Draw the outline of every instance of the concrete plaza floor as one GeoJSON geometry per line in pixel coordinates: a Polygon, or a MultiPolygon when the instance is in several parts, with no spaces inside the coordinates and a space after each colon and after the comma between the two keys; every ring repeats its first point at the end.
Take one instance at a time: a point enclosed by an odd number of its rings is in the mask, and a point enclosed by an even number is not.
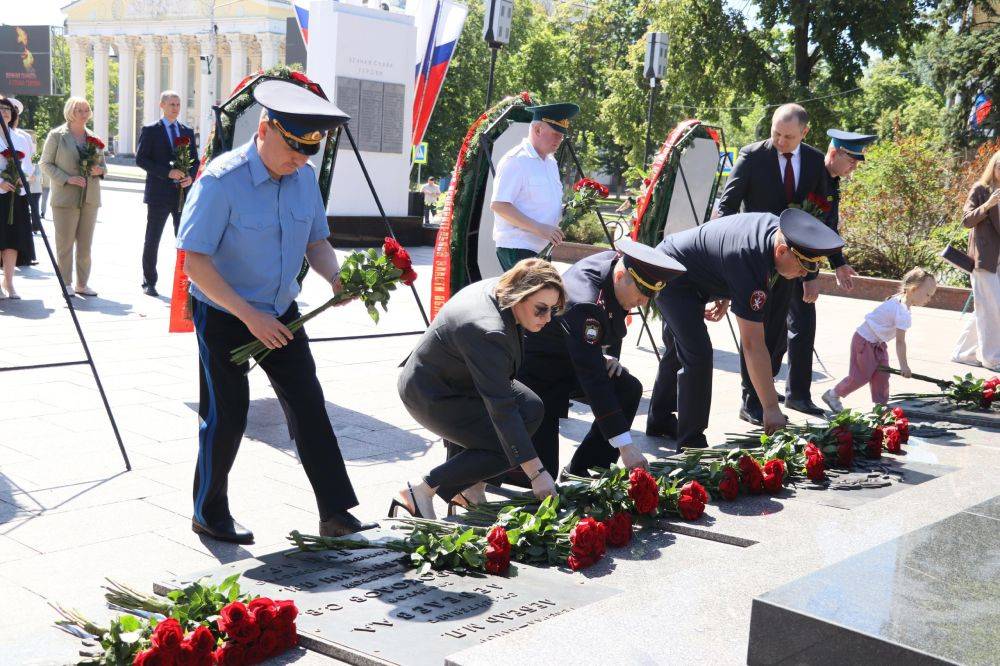
{"type": "MultiPolygon", "coordinates": [[[[94,244],[92,285],[100,296],[73,300],[134,469],[126,473],[89,368],[84,365],[0,373],[0,597],[6,600],[0,631],[0,664],[64,663],[73,659],[78,642],[54,628],[50,601],[102,616],[101,581],[107,576],[150,591],[153,581],[284,548],[289,530],[315,531],[316,505],[264,373],[251,372],[251,408],[247,433],[230,479],[230,503],[235,516],[256,533],[256,544],[243,547],[200,538],[190,530],[192,480],[197,449],[197,356],[194,335],[167,333],[169,298],[142,295],[140,261],[145,222],[140,185],[108,182],[94,244]]],[[[909,459],[956,468],[944,476],[849,510],[781,496],[759,503],[708,506],[706,524],[759,542],[744,549],[682,535],[647,539],[627,556],[611,558],[585,575],[626,593],[463,654],[460,663],[528,663],[542,655],[550,663],[613,663],[739,663],[745,660],[751,598],[798,576],[997,495],[995,471],[1000,463],[1000,438],[996,431],[966,430],[946,439],[914,443],[909,459]],[[592,631],[599,623],[612,631],[592,631]],[[583,634],[588,644],[573,646],[583,634]]],[[[407,415],[396,394],[398,366],[416,340],[414,336],[316,343],[312,347],[328,406],[360,503],[356,513],[367,520],[382,517],[395,491],[445,458],[441,444],[407,415]]],[[[40,265],[17,273],[16,284],[23,301],[0,300],[0,367],[76,361],[85,358],[40,239],[36,240],[40,265]]],[[[816,367],[815,398],[847,371],[850,334],[874,303],[828,296],[820,298],[817,349],[833,379],[816,367]]],[[[918,308],[909,340],[911,368],[933,376],[949,376],[969,369],[947,361],[960,326],[958,313],[918,308]]],[[[359,305],[328,312],[308,326],[311,338],[420,330],[423,324],[411,294],[400,290],[377,328],[359,305]]],[[[738,419],[739,383],[737,351],[726,324],[709,326],[716,346],[715,391],[709,440],[721,444],[725,434],[750,428],[738,419]]],[[[633,323],[622,361],[651,390],[657,362],[647,340],[637,347],[638,322],[633,323]]],[[[588,411],[574,408],[563,432],[563,459],[592,421],[588,411]]],[[[173,238],[168,229],[161,244],[159,289],[168,295],[174,265],[173,238]]],[[[646,399],[632,433],[651,457],[664,453],[673,443],[644,437],[646,399]]],[[[427,307],[431,248],[414,248],[419,292],[427,307]]],[[[299,302],[305,312],[327,298],[326,284],[310,276],[299,302]]],[[[312,663],[329,661],[300,649],[282,662],[312,663]]],[[[926,389],[923,383],[893,378],[894,391],[926,389]]],[[[870,397],[861,391],[844,401],[849,407],[868,408],[870,397]]]]}

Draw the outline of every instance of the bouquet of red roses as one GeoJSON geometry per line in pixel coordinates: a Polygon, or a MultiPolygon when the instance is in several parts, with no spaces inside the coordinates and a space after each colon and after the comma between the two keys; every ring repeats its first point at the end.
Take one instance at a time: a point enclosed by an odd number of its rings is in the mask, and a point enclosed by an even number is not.
{"type": "Polygon", "coordinates": [[[828,196],[823,196],[811,191],[807,196],[806,199],[801,205],[791,203],[790,207],[795,208],[799,208],[822,221],[829,213],[832,207],[832,199],[828,196]]]}
{"type": "MultiPolygon", "coordinates": [[[[377,323],[380,317],[375,305],[380,305],[385,312],[391,291],[395,290],[397,282],[411,286],[417,277],[407,251],[393,238],[386,238],[383,247],[383,254],[379,255],[374,248],[363,252],[355,251],[345,259],[340,272],[342,291],[315,310],[291,322],[287,328],[294,334],[307,322],[334,305],[356,298],[363,303],[372,319],[377,323]]],[[[255,358],[259,364],[271,351],[259,339],[231,350],[231,362],[241,364],[255,358]]]]}
{"type": "Polygon", "coordinates": [[[14,204],[20,182],[16,162],[24,158],[24,152],[13,150],[8,147],[1,152],[0,154],[6,161],[4,169],[0,173],[0,179],[13,185],[14,189],[11,193],[9,204],[7,225],[13,225],[13,220],[14,204]]]}
{"type": "MultiPolygon", "coordinates": [[[[182,171],[187,176],[194,164],[194,159],[191,154],[190,137],[184,136],[178,136],[174,141],[174,159],[171,164],[173,168],[182,171]]],[[[178,211],[183,210],[185,195],[185,188],[178,185],[179,190],[178,207],[178,211]]]]}
{"type": "MultiPolygon", "coordinates": [[[[608,188],[600,183],[589,178],[582,178],[574,184],[572,197],[564,204],[562,217],[558,227],[564,232],[586,215],[595,209],[599,200],[607,198],[609,194],[608,188]]],[[[553,246],[550,242],[538,256],[548,260],[553,250],[553,246]]]]}
{"type": "Polygon", "coordinates": [[[91,173],[93,167],[97,165],[100,151],[105,150],[105,145],[102,140],[95,136],[88,135],[83,146],[78,147],[80,176],[84,178],[85,184],[81,191],[79,202],[79,207],[82,208],[86,200],[87,186],[91,173]]]}

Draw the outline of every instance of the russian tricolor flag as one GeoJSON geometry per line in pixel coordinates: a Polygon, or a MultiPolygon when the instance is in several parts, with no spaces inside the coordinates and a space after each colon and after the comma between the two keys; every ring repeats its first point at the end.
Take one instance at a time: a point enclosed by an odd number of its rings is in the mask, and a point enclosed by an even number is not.
{"type": "Polygon", "coordinates": [[[303,42],[308,45],[309,8],[307,3],[311,0],[292,0],[296,19],[302,36],[303,42]]]}
{"type": "Polygon", "coordinates": [[[417,51],[416,58],[412,145],[416,146],[422,141],[439,93],[442,87],[453,54],[464,25],[468,11],[466,6],[446,0],[421,0],[414,13],[417,32],[417,51]]]}
{"type": "Polygon", "coordinates": [[[968,119],[970,127],[974,129],[980,127],[989,115],[992,107],[992,101],[981,90],[977,95],[971,112],[968,119]]]}

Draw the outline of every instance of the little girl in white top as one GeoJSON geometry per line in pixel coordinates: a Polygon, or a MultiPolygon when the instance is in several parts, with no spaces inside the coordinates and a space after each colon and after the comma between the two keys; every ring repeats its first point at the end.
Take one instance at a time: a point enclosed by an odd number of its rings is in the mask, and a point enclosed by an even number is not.
{"type": "Polygon", "coordinates": [[[888,365],[887,343],[895,338],[901,376],[910,378],[911,372],[907,362],[905,333],[911,326],[911,306],[924,306],[936,291],[936,280],[932,274],[921,268],[915,268],[904,274],[899,292],[882,303],[866,316],[864,321],[857,329],[852,339],[849,375],[822,395],[823,400],[835,413],[844,410],[840,399],[866,384],[870,384],[873,403],[886,404],[889,398],[889,373],[877,370],[880,365],[888,365]]]}

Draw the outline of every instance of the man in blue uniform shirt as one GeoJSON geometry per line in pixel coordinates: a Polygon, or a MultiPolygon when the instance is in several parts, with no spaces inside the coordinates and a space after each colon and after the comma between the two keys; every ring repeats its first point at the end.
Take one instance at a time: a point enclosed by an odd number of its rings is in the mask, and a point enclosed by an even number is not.
{"type": "Polygon", "coordinates": [[[292,83],[268,80],[254,88],[254,98],[263,107],[257,135],[248,143],[214,159],[194,185],[181,220],[177,246],[186,252],[185,269],[191,280],[192,312],[199,346],[200,396],[199,452],[194,483],[193,531],[226,541],[252,543],[253,533],[232,519],[227,496],[227,478],[245,430],[249,400],[247,365],[236,365],[229,360],[231,350],[257,338],[273,351],[260,364],[288,412],[300,458],[317,498],[321,534],[337,536],[369,528],[348,512],[358,504],[330,421],[304,329],[292,334],[286,326],[300,315],[294,300],[300,289],[296,280],[304,255],[315,273],[329,282],[335,295],[341,291],[338,261],[330,243],[325,209],[313,170],[306,164],[309,156],[317,152],[327,131],[349,120],[334,104],[292,83]]]}
{"type": "Polygon", "coordinates": [[[663,318],[663,335],[668,351],[662,358],[650,402],[649,419],[670,435],[675,428],[678,447],[707,447],[704,433],[709,420],[713,366],[713,347],[704,321],[717,321],[724,317],[729,303],[738,322],[743,356],[752,384],[763,405],[763,426],[769,434],[788,422],[780,410],[764,333],[765,307],[779,278],[794,280],[818,271],[820,260],[841,249],[844,241],[831,229],[801,209],[787,209],[779,217],[769,213],[746,213],[728,216],[666,238],[657,249],[685,265],[686,273],[666,286],[655,299],[663,318]],[[705,304],[714,301],[714,305],[706,310],[705,304]]]}
{"type": "Polygon", "coordinates": [[[670,280],[685,271],[679,262],[647,246],[626,238],[617,242],[617,251],[602,252],[577,262],[562,275],[567,297],[564,313],[553,319],[538,333],[527,337],[524,348],[524,359],[519,378],[542,398],[545,408],[544,418],[533,436],[533,444],[544,466],[554,474],[558,470],[559,418],[566,418],[569,398],[583,393],[594,415],[594,423],[578,447],[567,469],[572,474],[583,476],[592,468],[606,468],[620,458],[626,467],[647,467],[647,462],[639,448],[632,443],[630,429],[644,390],[641,383],[620,364],[621,345],[626,333],[626,316],[631,309],[646,305],[670,280]]]}

